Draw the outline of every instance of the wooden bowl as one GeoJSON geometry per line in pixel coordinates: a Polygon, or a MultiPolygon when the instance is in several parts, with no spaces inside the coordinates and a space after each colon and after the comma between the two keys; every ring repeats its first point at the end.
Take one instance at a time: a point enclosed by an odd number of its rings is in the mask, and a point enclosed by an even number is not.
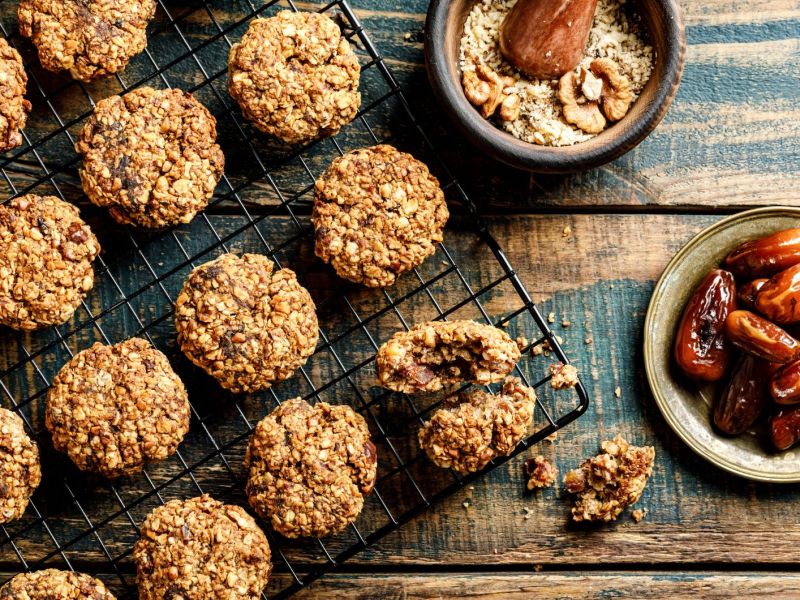
{"type": "Polygon", "coordinates": [[[464,95],[458,58],[465,21],[476,0],[432,0],[427,17],[425,44],[425,54],[429,78],[438,101],[465,137],[481,151],[513,167],[538,173],[569,173],[590,169],[612,161],[631,150],[650,134],[665,115],[677,92],[683,70],[686,43],[684,26],[678,0],[638,0],[635,5],[655,53],[655,63],[652,75],[637,101],[623,120],[613,125],[592,140],[567,147],[547,147],[524,142],[503,131],[481,116],[464,95]]]}

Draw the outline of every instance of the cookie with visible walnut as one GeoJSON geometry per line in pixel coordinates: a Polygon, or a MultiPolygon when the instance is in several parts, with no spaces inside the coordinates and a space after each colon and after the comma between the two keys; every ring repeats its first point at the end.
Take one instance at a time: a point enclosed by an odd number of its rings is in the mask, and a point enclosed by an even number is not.
{"type": "Polygon", "coordinates": [[[48,393],[45,423],[56,449],[67,453],[78,468],[110,478],[133,474],[141,470],[146,462],[165,459],[174,454],[189,428],[190,410],[187,393],[182,382],[172,369],[165,355],[141,338],[134,338],[109,346],[98,343],[79,353],[65,365],[54,379],[48,393]]]}
{"type": "Polygon", "coordinates": [[[399,275],[416,267],[435,252],[436,245],[443,241],[443,230],[449,217],[447,205],[438,181],[423,163],[389,145],[381,145],[357,150],[336,159],[316,184],[312,220],[316,236],[315,250],[318,257],[331,265],[340,277],[371,287],[386,287],[394,284],[399,275]]]}
{"type": "Polygon", "coordinates": [[[0,588],[0,600],[115,600],[115,596],[110,593],[101,581],[82,573],[52,569],[46,569],[28,573],[21,573],[17,575],[0,588]]]}
{"type": "Polygon", "coordinates": [[[314,303],[309,293],[297,280],[295,273],[289,269],[274,270],[274,263],[265,256],[250,254],[241,255],[226,254],[195,269],[189,276],[176,302],[176,327],[180,346],[190,360],[218,380],[223,387],[235,393],[250,393],[264,390],[294,374],[314,352],[318,338],[318,324],[314,303]]]}
{"type": "Polygon", "coordinates": [[[524,437],[533,421],[536,399],[535,390],[526,386],[517,378],[509,377],[505,381],[499,394],[493,394],[480,390],[447,399],[444,404],[419,431],[419,444],[434,464],[443,468],[450,468],[462,474],[474,473],[482,469],[494,458],[510,455],[524,437]]]}
{"type": "Polygon", "coordinates": [[[242,600],[257,600],[266,586],[272,569],[270,549],[265,535],[253,518],[240,507],[225,504],[205,495],[187,500],[172,500],[152,511],[142,525],[140,537],[134,548],[133,557],[137,567],[137,580],[140,600],[161,600],[168,598],[187,600],[233,599],[242,600]]]}
{"type": "Polygon", "coordinates": [[[351,46],[334,21],[324,14],[287,10],[267,19],[253,19],[240,42],[232,47],[229,56],[229,93],[238,103],[245,117],[262,131],[288,143],[295,144],[333,135],[355,118],[361,103],[361,96],[359,92],[360,66],[351,46]]]}
{"type": "Polygon", "coordinates": [[[366,421],[348,406],[333,406],[321,401],[313,406],[299,398],[285,402],[259,423],[250,440],[245,461],[249,474],[246,489],[250,504],[259,515],[270,521],[275,530],[289,538],[326,536],[338,532],[354,521],[362,510],[365,496],[370,493],[375,483],[377,464],[376,448],[371,441],[366,421]]]}
{"type": "Polygon", "coordinates": [[[492,326],[466,320],[454,321],[434,321],[417,325],[407,331],[398,332],[378,350],[376,361],[376,367],[379,385],[391,390],[404,393],[435,392],[448,386],[464,382],[484,385],[501,381],[512,371],[521,356],[519,347],[506,332],[492,326]]]}
{"type": "Polygon", "coordinates": [[[38,445],[27,435],[22,418],[16,413],[0,408],[0,524],[10,522],[22,516],[28,505],[31,496],[41,482],[41,469],[38,445]]]}
{"type": "Polygon", "coordinates": [[[614,440],[602,442],[602,454],[586,460],[579,468],[569,472],[565,477],[564,482],[567,492],[577,496],[575,503],[571,510],[574,521],[613,521],[628,507],[638,501],[652,472],[655,456],[654,447],[633,447],[619,435],[614,440]]]}
{"type": "Polygon", "coordinates": [[[25,99],[28,78],[20,54],[8,42],[5,38],[0,37],[0,152],[5,152],[21,145],[23,138],[21,131],[25,128],[32,103],[25,99]]]}
{"type": "Polygon", "coordinates": [[[19,330],[33,330],[67,322],[94,284],[93,261],[100,251],[99,243],[90,229],[79,216],[78,208],[55,197],[28,195],[14,199],[0,207],[0,324],[19,330]]]}
{"type": "Polygon", "coordinates": [[[95,205],[108,208],[111,216],[118,222],[151,229],[158,229],[189,222],[206,207],[224,170],[225,159],[220,147],[216,142],[216,120],[206,108],[190,94],[178,89],[159,90],[143,87],[121,96],[113,96],[100,101],[84,126],[75,147],[84,160],[79,171],[84,192],[95,205]]]}
{"type": "Polygon", "coordinates": [[[155,14],[156,0],[21,0],[18,9],[19,30],[22,36],[31,38],[38,51],[40,62],[45,69],[56,72],[67,69],[74,79],[86,82],[115,73],[125,68],[131,58],[144,50],[147,44],[146,27],[155,14]]]}

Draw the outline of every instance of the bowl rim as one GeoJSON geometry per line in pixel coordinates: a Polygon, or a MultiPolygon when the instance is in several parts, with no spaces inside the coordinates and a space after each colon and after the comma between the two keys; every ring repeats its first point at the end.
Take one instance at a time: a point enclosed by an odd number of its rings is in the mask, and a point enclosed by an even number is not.
{"type": "Polygon", "coordinates": [[[429,80],[439,104],[446,108],[449,118],[468,140],[481,151],[513,167],[531,172],[565,174],[587,170],[607,163],[630,151],[648,136],[665,116],[678,90],[684,69],[686,49],[686,36],[682,12],[677,0],[640,0],[661,11],[666,27],[664,66],[665,78],[660,82],[652,99],[640,114],[613,136],[605,137],[605,133],[614,130],[613,126],[591,140],[571,146],[559,147],[540,146],[519,140],[482,117],[467,100],[460,84],[454,86],[445,52],[447,41],[449,14],[456,4],[451,0],[432,0],[427,15],[425,31],[425,59],[429,80]]]}
{"type": "Polygon", "coordinates": [[[667,280],[673,271],[700,242],[731,225],[756,217],[771,215],[790,216],[800,218],[800,207],[784,206],[779,205],[756,208],[728,216],[708,226],[691,238],[675,255],[666,266],[654,288],[648,307],[643,327],[643,358],[648,385],[661,414],[669,426],[687,446],[699,456],[724,471],[752,481],[767,483],[780,483],[787,484],[800,482],[800,472],[783,474],[765,473],[733,462],[708,449],[696,440],[691,433],[677,418],[671,409],[670,399],[656,383],[657,373],[655,350],[650,332],[657,317],[656,309],[667,285],[667,280]]]}

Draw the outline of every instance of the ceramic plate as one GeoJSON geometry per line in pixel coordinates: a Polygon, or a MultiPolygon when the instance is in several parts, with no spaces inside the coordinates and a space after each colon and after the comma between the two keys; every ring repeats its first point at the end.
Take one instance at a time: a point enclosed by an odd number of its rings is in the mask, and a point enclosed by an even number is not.
{"type": "Polygon", "coordinates": [[[765,439],[766,432],[762,426],[733,439],[716,434],[710,423],[711,406],[717,391],[716,386],[698,386],[680,375],[672,359],[673,338],[685,306],[697,286],[710,270],[719,266],[724,258],[741,243],[786,229],[800,226],[800,208],[777,207],[752,210],[723,220],[700,233],[681,250],[669,264],[656,287],[646,316],[644,336],[644,351],[647,376],[657,404],[669,425],[696,453],[722,469],[752,480],[771,482],[800,482],[800,447],[778,454],[770,451],[765,439]]]}

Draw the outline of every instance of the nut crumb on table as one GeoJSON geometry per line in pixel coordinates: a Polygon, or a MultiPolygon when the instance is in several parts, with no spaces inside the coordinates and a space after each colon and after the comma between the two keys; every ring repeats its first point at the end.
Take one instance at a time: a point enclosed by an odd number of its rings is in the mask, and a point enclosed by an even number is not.
{"type": "Polygon", "coordinates": [[[587,460],[578,468],[567,473],[564,480],[566,491],[577,496],[575,503],[571,510],[574,521],[611,521],[616,519],[626,507],[638,501],[652,472],[655,456],[654,447],[633,447],[619,435],[614,440],[602,442],[603,453],[587,460]]]}
{"type": "Polygon", "coordinates": [[[540,489],[553,486],[558,476],[558,470],[548,461],[543,456],[539,455],[534,458],[527,460],[525,464],[525,472],[527,476],[527,482],[526,486],[528,490],[540,489]]]}
{"type": "Polygon", "coordinates": [[[640,523],[645,517],[647,513],[647,509],[636,509],[631,512],[631,516],[635,523],[640,523]]]}
{"type": "Polygon", "coordinates": [[[521,356],[520,349],[506,332],[493,326],[466,320],[456,321],[434,321],[417,325],[406,331],[399,332],[379,348],[376,359],[376,367],[379,385],[394,391],[408,393],[438,391],[449,385],[465,382],[483,385],[501,381],[512,371],[521,356]]]}
{"type": "Polygon", "coordinates": [[[448,398],[419,431],[419,444],[434,464],[443,468],[450,468],[462,474],[473,473],[480,470],[496,457],[509,455],[524,437],[532,423],[536,400],[535,390],[523,385],[517,377],[507,377],[498,395],[479,390],[448,398]]]}
{"type": "Polygon", "coordinates": [[[550,371],[552,378],[550,383],[552,388],[556,390],[562,390],[572,388],[578,384],[579,380],[578,372],[575,366],[568,364],[566,365],[559,362],[550,366],[550,371]]]}

